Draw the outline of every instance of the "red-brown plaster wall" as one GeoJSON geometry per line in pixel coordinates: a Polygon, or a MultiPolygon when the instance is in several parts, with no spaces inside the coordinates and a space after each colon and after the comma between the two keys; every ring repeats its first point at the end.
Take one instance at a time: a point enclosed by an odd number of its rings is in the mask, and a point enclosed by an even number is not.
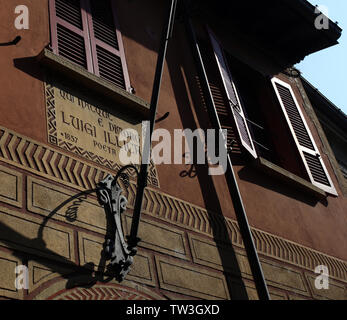
{"type": "Polygon", "coordinates": [[[38,55],[41,51],[49,42],[48,13],[47,1],[12,1],[0,0],[1,13],[0,24],[0,42],[5,42],[13,40],[18,34],[23,38],[16,46],[0,47],[0,68],[1,72],[0,83],[0,88],[1,92],[0,97],[0,124],[8,128],[46,143],[46,129],[44,95],[42,76],[39,67],[30,59],[38,55]],[[14,23],[16,16],[15,11],[16,5],[26,5],[29,10],[29,30],[16,30],[14,23]]]}
{"type": "MultiPolygon", "coordinates": [[[[314,198],[248,166],[236,165],[235,169],[250,224],[255,227],[337,257],[347,260],[347,216],[346,212],[347,200],[341,195],[336,178],[325,155],[322,155],[340,195],[336,198],[328,196],[327,203],[316,202],[314,198]]],[[[17,31],[14,26],[14,11],[15,5],[13,1],[0,0],[1,11],[0,28],[0,40],[5,42],[20,34],[23,40],[15,47],[1,47],[0,64],[1,75],[0,80],[0,125],[4,126],[39,141],[47,143],[44,95],[42,76],[37,65],[26,58],[36,57],[49,41],[48,12],[47,1],[20,1],[30,8],[30,30],[17,31]]],[[[151,95],[155,68],[165,9],[160,1],[118,1],[117,7],[131,83],[135,89],[138,96],[149,102],[151,95]]],[[[206,121],[206,115],[196,113],[193,100],[194,90],[188,86],[196,74],[194,64],[182,25],[177,24],[175,35],[169,46],[167,62],[165,66],[158,110],[160,115],[170,111],[170,117],[156,126],[166,128],[172,133],[174,129],[187,128],[194,129],[200,123],[206,121]]],[[[186,165],[159,165],[158,168],[161,191],[224,215],[235,219],[232,203],[224,176],[212,177],[207,176],[206,169],[200,168],[197,177],[180,177],[181,173],[190,167],[186,165]]],[[[316,142],[321,150],[321,142],[313,123],[306,117],[316,142]]],[[[296,88],[293,88],[300,102],[302,102],[296,88]]]]}
{"type": "MultiPolygon", "coordinates": [[[[252,226],[340,258],[347,259],[346,227],[347,223],[347,200],[341,194],[337,198],[329,196],[326,203],[317,202],[315,198],[281,182],[249,166],[235,166],[235,171],[250,223],[252,226]]],[[[155,9],[149,4],[133,3],[120,5],[122,13],[120,18],[131,81],[136,90],[137,95],[149,101],[151,92],[156,60],[155,50],[159,43],[161,23],[165,10],[157,6],[158,2],[151,0],[151,4],[156,4],[155,9]],[[150,40],[150,35],[146,31],[146,27],[153,31],[157,38],[150,40]],[[130,20],[125,16],[129,6],[133,6],[130,20]],[[136,26],[131,22],[137,21],[136,26]]],[[[167,61],[164,72],[161,93],[158,110],[160,114],[170,111],[170,117],[156,126],[171,131],[181,128],[189,128],[194,129],[207,115],[196,114],[193,97],[193,89],[189,88],[189,77],[194,77],[196,72],[188,43],[185,38],[183,26],[177,23],[175,36],[170,42],[167,61]]],[[[190,168],[184,165],[157,165],[162,191],[179,198],[193,203],[229,217],[235,218],[232,203],[226,182],[224,177],[208,177],[204,169],[194,178],[180,177],[181,172],[190,168]]],[[[316,142],[322,153],[321,142],[313,123],[305,116],[316,142]]],[[[326,156],[322,155],[335,185],[339,189],[337,181],[326,156]]],[[[293,88],[301,105],[302,100],[297,89],[293,88]]],[[[284,76],[278,76],[284,80],[284,76]]]]}

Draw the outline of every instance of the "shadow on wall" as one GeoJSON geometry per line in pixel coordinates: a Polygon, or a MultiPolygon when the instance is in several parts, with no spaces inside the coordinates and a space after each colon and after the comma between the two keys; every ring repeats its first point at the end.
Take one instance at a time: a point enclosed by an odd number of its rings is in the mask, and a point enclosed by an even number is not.
{"type": "MultiPolygon", "coordinates": [[[[229,292],[232,300],[248,300],[248,296],[245,285],[243,281],[239,264],[230,237],[229,233],[214,184],[212,177],[208,173],[208,165],[190,165],[187,169],[181,172],[179,176],[183,179],[188,177],[192,179],[197,179],[202,192],[206,208],[209,213],[209,219],[215,243],[216,243],[222,267],[226,276],[229,292]],[[210,213],[212,211],[216,213],[210,213]]],[[[167,55],[167,62],[168,66],[176,102],[178,106],[179,115],[184,128],[198,129],[192,113],[188,90],[192,88],[196,87],[195,77],[189,73],[191,70],[186,73],[191,75],[185,79],[176,53],[169,48],[182,47],[182,44],[174,37],[170,43],[167,55]],[[187,81],[189,89],[185,86],[187,81]]],[[[210,127],[205,116],[206,113],[202,110],[203,105],[201,101],[195,101],[195,105],[202,108],[196,112],[200,128],[208,129],[210,127]]],[[[176,22],[175,29],[179,28],[181,25],[176,22]]],[[[190,65],[194,65],[192,60],[190,65]]],[[[197,95],[192,95],[193,99],[197,95]]]]}
{"type": "MultiPolygon", "coordinates": [[[[71,261],[47,248],[46,244],[43,238],[44,229],[48,221],[62,208],[71,202],[71,204],[66,211],[65,219],[70,222],[76,221],[78,209],[82,202],[86,199],[88,195],[96,191],[96,189],[92,189],[76,194],[65,201],[58,206],[46,216],[40,227],[36,238],[31,239],[22,235],[15,230],[0,222],[0,238],[8,243],[9,247],[14,250],[13,255],[21,259],[27,256],[25,253],[19,253],[16,251],[16,244],[25,244],[26,247],[39,251],[41,255],[52,257],[57,261],[56,266],[52,265],[52,260],[45,260],[36,255],[30,255],[30,259],[45,265],[54,273],[56,273],[68,280],[66,284],[66,289],[71,289],[77,287],[91,288],[97,283],[106,283],[112,281],[115,277],[112,270],[106,266],[107,259],[104,249],[100,254],[100,260],[98,264],[98,269],[94,271],[96,266],[93,262],[87,263],[82,266],[77,266],[71,261]],[[65,268],[71,266],[73,272],[68,274],[62,272],[60,266],[63,263],[65,268]],[[13,243],[13,248],[10,247],[13,243]]],[[[113,217],[106,215],[106,225],[105,244],[108,237],[114,233],[114,228],[113,217]]]]}
{"type": "Polygon", "coordinates": [[[13,60],[14,66],[18,69],[32,77],[38,80],[43,81],[44,81],[44,74],[37,60],[36,56],[32,57],[29,57],[17,58],[13,60]]]}
{"type": "Polygon", "coordinates": [[[13,40],[8,42],[4,42],[0,43],[0,46],[10,46],[14,45],[14,46],[18,44],[20,42],[21,38],[21,36],[18,36],[13,39],[13,40]]]}
{"type": "Polygon", "coordinates": [[[318,200],[316,196],[310,195],[306,192],[301,192],[297,187],[282,183],[275,178],[270,177],[266,174],[252,167],[248,166],[241,169],[238,173],[239,178],[244,181],[260,186],[265,189],[274,191],[275,192],[304,203],[314,208],[319,202],[325,206],[329,205],[327,199],[318,200]]]}

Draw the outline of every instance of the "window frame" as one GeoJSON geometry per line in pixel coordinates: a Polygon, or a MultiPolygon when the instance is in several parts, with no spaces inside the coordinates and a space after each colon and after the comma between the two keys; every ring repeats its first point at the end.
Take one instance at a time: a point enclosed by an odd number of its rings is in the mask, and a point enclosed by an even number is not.
{"type": "MultiPolygon", "coordinates": [[[[87,65],[86,70],[100,77],[98,57],[97,58],[96,46],[98,46],[110,53],[119,57],[121,62],[125,89],[120,88],[130,93],[132,92],[131,88],[129,75],[125,55],[125,51],[119,24],[116,13],[115,3],[113,0],[109,0],[112,7],[112,14],[118,45],[118,50],[98,39],[94,36],[93,19],[90,1],[92,0],[80,0],[80,5],[82,25],[83,31],[67,21],[57,16],[56,5],[56,0],[49,0],[50,31],[51,39],[51,48],[54,54],[60,56],[59,52],[58,37],[58,24],[77,34],[84,39],[86,64],[87,65]]],[[[72,59],[66,58],[70,61],[83,68],[83,67],[75,63],[72,59]]],[[[106,78],[105,80],[115,85],[117,85],[106,78]]]]}
{"type": "MultiPolygon", "coordinates": [[[[292,136],[294,140],[296,149],[300,156],[303,167],[307,174],[306,179],[321,190],[331,195],[338,196],[337,192],[329,172],[327,168],[314,138],[292,87],[289,83],[283,81],[276,77],[272,77],[271,83],[282,111],[285,117],[285,121],[289,127],[288,137],[292,136]],[[308,148],[299,143],[300,137],[297,137],[294,129],[283,102],[280,94],[275,84],[277,83],[288,89],[291,96],[308,135],[310,141],[314,150],[308,148]],[[319,182],[320,172],[323,178],[323,171],[327,182],[319,182]],[[319,160],[309,164],[313,160],[312,156],[319,160]],[[320,163],[321,168],[317,167],[320,163]],[[318,171],[315,172],[316,167],[318,171]]],[[[217,38],[208,26],[206,26],[207,32],[216,62],[219,74],[222,80],[223,88],[227,97],[230,110],[243,147],[255,158],[260,158],[255,147],[251,130],[248,125],[246,115],[246,111],[244,107],[236,85],[231,74],[229,65],[224,52],[223,47],[220,43],[217,38]],[[236,111],[244,119],[244,128],[252,146],[250,146],[244,139],[235,115],[236,111]],[[233,100],[237,99],[236,104],[233,100]],[[229,92],[230,89],[234,92],[229,92]]]]}

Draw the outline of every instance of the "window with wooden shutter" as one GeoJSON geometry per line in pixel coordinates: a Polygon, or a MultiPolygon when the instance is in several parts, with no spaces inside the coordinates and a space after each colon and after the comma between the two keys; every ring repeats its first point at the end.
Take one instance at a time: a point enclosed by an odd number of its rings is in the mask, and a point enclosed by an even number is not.
{"type": "Polygon", "coordinates": [[[114,1],[108,0],[50,0],[51,36],[51,44],[53,52],[68,59],[73,62],[85,68],[89,71],[111,82],[122,89],[130,90],[130,83],[125,58],[123,44],[116,17],[114,5],[114,1]]]}
{"type": "Polygon", "coordinates": [[[232,112],[242,145],[254,158],[257,158],[257,153],[253,143],[252,139],[243,108],[235,85],[223,53],[223,50],[216,38],[213,34],[211,30],[208,29],[208,31],[216,60],[220,73],[223,83],[226,94],[229,101],[229,106],[232,112]]]}
{"type": "Polygon", "coordinates": [[[306,122],[296,98],[290,85],[290,84],[284,82],[277,78],[273,78],[272,81],[273,86],[290,129],[305,166],[312,183],[330,194],[337,195],[337,193],[319,151],[306,122]]]}
{"type": "Polygon", "coordinates": [[[86,12],[82,8],[80,0],[50,0],[51,36],[51,44],[53,52],[56,54],[66,58],[79,65],[87,69],[88,71],[93,72],[93,67],[86,15],[86,12]]]}
{"type": "Polygon", "coordinates": [[[90,33],[95,72],[95,74],[103,78],[112,82],[116,85],[124,89],[129,90],[130,86],[122,41],[121,35],[117,24],[114,1],[108,0],[92,0],[88,2],[90,15],[88,15],[88,22],[90,33]]]}

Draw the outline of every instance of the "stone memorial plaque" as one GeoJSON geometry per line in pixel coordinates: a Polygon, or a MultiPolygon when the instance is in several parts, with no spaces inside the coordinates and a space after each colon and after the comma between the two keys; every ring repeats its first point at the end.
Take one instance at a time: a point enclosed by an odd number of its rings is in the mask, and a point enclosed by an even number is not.
{"type": "MultiPolygon", "coordinates": [[[[142,138],[141,140],[142,125],[141,120],[136,120],[126,117],[117,110],[117,106],[112,108],[84,95],[80,94],[77,90],[71,89],[50,80],[46,85],[46,103],[48,138],[48,142],[61,148],[116,171],[125,165],[120,160],[119,156],[121,148],[130,154],[135,155],[141,162],[141,154],[142,138]]],[[[149,169],[153,179],[149,181],[152,184],[158,186],[157,179],[157,173],[154,165],[152,162],[149,169]]]]}

